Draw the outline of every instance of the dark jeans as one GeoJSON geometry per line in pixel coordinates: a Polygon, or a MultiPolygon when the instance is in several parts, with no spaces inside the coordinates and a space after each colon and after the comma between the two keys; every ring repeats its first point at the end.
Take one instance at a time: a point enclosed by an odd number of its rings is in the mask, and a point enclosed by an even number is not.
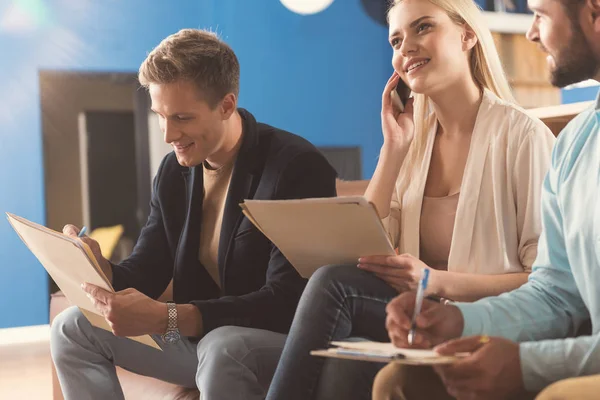
{"type": "Polygon", "coordinates": [[[378,341],[389,341],[385,325],[385,305],[399,293],[371,273],[363,271],[352,265],[323,266],[312,276],[300,300],[286,343],[267,396],[267,400],[352,399],[370,399],[372,383],[377,372],[384,364],[357,361],[335,360],[312,356],[308,353],[312,350],[328,348],[330,341],[347,339],[351,337],[360,337],[378,341]]]}

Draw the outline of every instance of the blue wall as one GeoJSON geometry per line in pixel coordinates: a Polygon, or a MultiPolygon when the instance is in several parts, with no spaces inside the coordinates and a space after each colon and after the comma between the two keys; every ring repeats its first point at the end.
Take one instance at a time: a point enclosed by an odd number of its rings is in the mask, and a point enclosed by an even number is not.
{"type": "Polygon", "coordinates": [[[218,27],[218,31],[239,55],[242,70],[240,103],[251,110],[259,119],[301,135],[317,145],[360,145],[363,152],[363,175],[368,178],[372,175],[382,141],[379,115],[382,89],[392,72],[390,47],[387,42],[387,28],[378,25],[365,15],[359,0],[337,0],[322,13],[305,17],[289,12],[278,0],[246,1],[221,0],[210,19],[203,26],[218,27]]]}
{"type": "MultiPolygon", "coordinates": [[[[304,17],[291,13],[276,0],[155,0],[151,1],[133,0],[0,0],[0,46],[3,52],[0,62],[0,212],[9,211],[43,224],[45,220],[43,160],[38,71],[44,69],[91,71],[135,71],[147,53],[164,37],[184,27],[212,28],[231,44],[240,59],[242,69],[240,105],[249,109],[261,120],[302,135],[317,145],[359,145],[363,150],[363,176],[370,177],[375,166],[381,139],[379,115],[380,93],[391,72],[390,60],[391,54],[386,41],[387,31],[365,15],[358,0],[339,0],[322,13],[304,17]],[[20,18],[7,19],[11,14],[20,18]]],[[[0,328],[48,323],[48,284],[45,271],[21,242],[7,222],[0,222],[0,328]]]]}

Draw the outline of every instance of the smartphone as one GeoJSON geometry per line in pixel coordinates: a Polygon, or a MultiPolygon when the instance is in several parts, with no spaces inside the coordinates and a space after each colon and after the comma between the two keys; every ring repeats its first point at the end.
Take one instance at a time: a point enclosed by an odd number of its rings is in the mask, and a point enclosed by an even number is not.
{"type": "Polygon", "coordinates": [[[404,110],[404,108],[410,96],[411,92],[410,88],[406,84],[401,78],[398,84],[395,89],[391,93],[391,97],[393,106],[400,110],[402,113],[404,110]]]}

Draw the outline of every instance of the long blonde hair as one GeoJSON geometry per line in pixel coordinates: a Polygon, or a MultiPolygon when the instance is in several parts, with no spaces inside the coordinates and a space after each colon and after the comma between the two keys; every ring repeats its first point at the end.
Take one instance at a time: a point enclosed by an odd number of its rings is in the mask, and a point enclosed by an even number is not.
{"type": "MultiPolygon", "coordinates": [[[[466,25],[472,29],[478,39],[470,55],[470,69],[474,80],[481,90],[488,89],[503,100],[514,102],[514,98],[497,51],[491,32],[487,26],[480,9],[473,0],[426,0],[445,11],[451,20],[458,25],[466,25]]],[[[415,132],[414,139],[401,171],[402,180],[396,188],[400,190],[399,195],[406,190],[418,163],[423,160],[427,141],[427,136],[436,118],[435,114],[432,110],[431,101],[429,97],[423,94],[414,94],[414,116],[415,132]]],[[[388,13],[398,4],[405,0],[394,0],[389,8],[388,13]]]]}

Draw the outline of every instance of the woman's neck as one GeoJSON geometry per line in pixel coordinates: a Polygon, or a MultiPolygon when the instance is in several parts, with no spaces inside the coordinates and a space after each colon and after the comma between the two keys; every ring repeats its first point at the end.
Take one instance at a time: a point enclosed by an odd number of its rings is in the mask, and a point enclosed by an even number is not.
{"type": "Polygon", "coordinates": [[[437,93],[430,95],[436,116],[444,134],[452,136],[455,135],[471,135],[474,128],[475,122],[483,96],[482,90],[471,79],[467,82],[459,82],[437,93]]]}

